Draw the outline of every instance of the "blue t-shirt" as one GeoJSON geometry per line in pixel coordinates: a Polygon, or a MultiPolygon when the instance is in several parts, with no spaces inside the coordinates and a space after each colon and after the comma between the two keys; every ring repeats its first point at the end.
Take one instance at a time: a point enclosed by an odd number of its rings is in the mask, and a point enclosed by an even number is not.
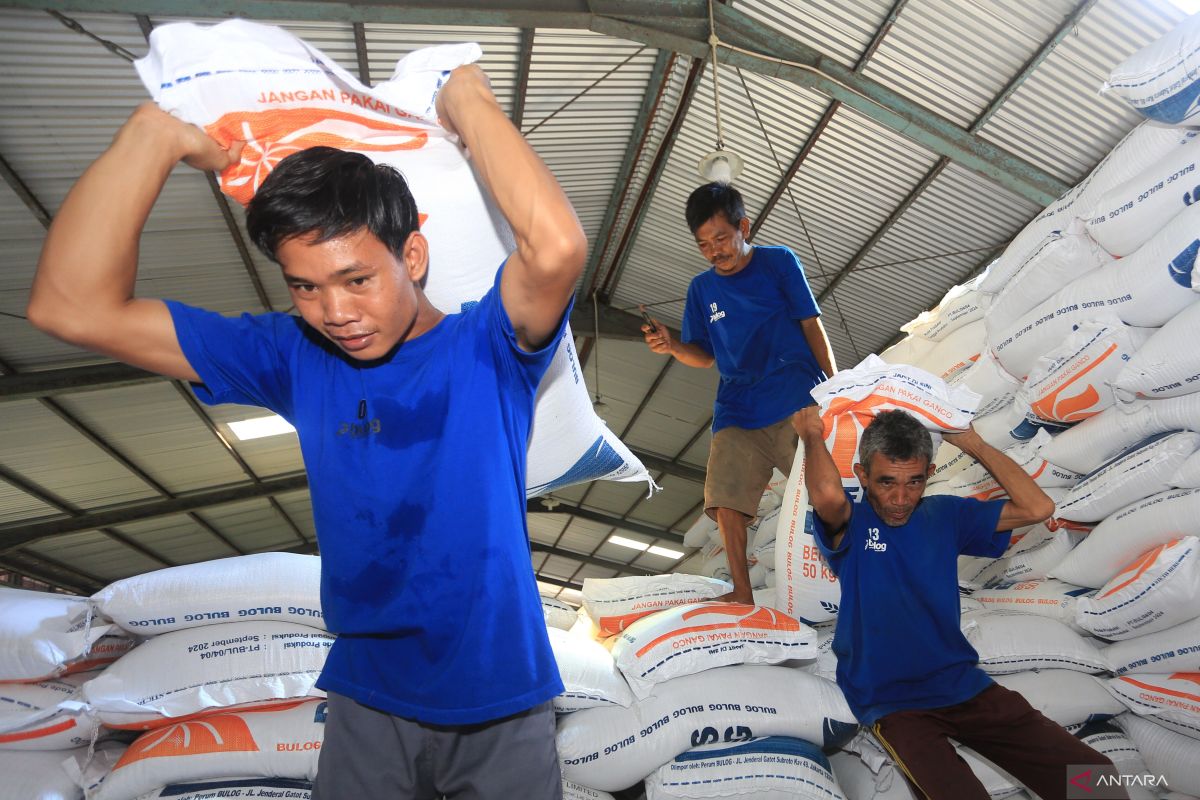
{"type": "Polygon", "coordinates": [[[194,388],[203,402],[259,405],[279,413],[298,429],[322,560],[321,598],[326,625],[338,635],[317,685],[389,713],[434,724],[469,724],[504,717],[543,703],[562,691],[531,566],[525,512],[526,452],[536,389],[556,350],[568,313],[548,346],[532,354],[521,350],[499,296],[499,272],[494,286],[476,306],[441,320],[432,330],[399,346],[391,356],[374,362],[356,362],[298,318],[280,313],[229,318],[169,301],[181,349],[204,383],[194,388]]]}
{"type": "Polygon", "coordinates": [[[814,386],[827,379],[803,333],[799,321],[819,316],[820,312],[797,257],[788,247],[755,246],[748,266],[733,275],[720,275],[713,268],[695,277],[689,285],[682,329],[682,342],[698,345],[714,357],[721,376],[714,412],[713,433],[729,425],[754,430],[778,422],[813,402],[809,393],[814,386]]]}
{"type": "Polygon", "coordinates": [[[868,502],[852,502],[852,514],[839,548],[833,551],[824,523],[814,515],[815,540],[841,584],[841,600],[832,647],[838,659],[837,682],[860,723],[870,726],[883,716],[897,711],[952,706],[972,698],[993,682],[977,665],[979,656],[961,632],[957,564],[958,555],[998,557],[1006,550],[1012,532],[995,530],[1005,501],[984,502],[951,496],[933,496],[922,499],[906,524],[894,528],[883,523],[868,502]]]}

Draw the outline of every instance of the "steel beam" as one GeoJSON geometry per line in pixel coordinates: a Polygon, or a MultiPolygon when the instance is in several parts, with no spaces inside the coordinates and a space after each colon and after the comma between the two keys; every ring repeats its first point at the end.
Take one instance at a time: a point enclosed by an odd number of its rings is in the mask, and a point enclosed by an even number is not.
{"type": "Polygon", "coordinates": [[[646,466],[648,470],[660,472],[687,480],[703,484],[706,477],[706,470],[700,468],[682,464],[665,456],[654,454],[630,447],[631,452],[646,466]]]}
{"type": "Polygon", "coordinates": [[[577,591],[582,591],[582,583],[578,583],[556,578],[546,576],[539,574],[535,574],[536,581],[564,588],[573,589],[577,591]]]}
{"type": "MultiPolygon", "coordinates": [[[[537,498],[527,501],[527,513],[543,513],[568,514],[599,523],[664,540],[682,544],[683,535],[647,524],[624,519],[600,512],[567,503],[546,498],[537,498]]],[[[4,526],[0,526],[0,537],[2,537],[4,526]]]]}
{"type": "Polygon", "coordinates": [[[513,106],[510,118],[515,128],[520,131],[523,126],[525,104],[531,70],[532,56],[536,33],[535,28],[522,28],[521,33],[520,51],[518,58],[518,70],[514,90],[513,106]]]}
{"type": "Polygon", "coordinates": [[[22,180],[4,159],[0,156],[0,176],[26,206],[41,225],[48,229],[51,222],[51,215],[22,180]]]}
{"type": "Polygon", "coordinates": [[[539,542],[530,541],[530,547],[532,552],[542,553],[561,557],[625,573],[630,575],[641,576],[653,575],[658,573],[638,567],[631,566],[623,562],[609,560],[583,553],[579,553],[539,542]]]}
{"type": "Polygon", "coordinates": [[[302,473],[293,473],[263,480],[259,483],[246,483],[219,487],[198,492],[183,493],[173,498],[132,503],[84,512],[74,516],[48,520],[26,520],[0,525],[0,554],[44,538],[181,514],[204,508],[307,489],[307,476],[302,473]]]}

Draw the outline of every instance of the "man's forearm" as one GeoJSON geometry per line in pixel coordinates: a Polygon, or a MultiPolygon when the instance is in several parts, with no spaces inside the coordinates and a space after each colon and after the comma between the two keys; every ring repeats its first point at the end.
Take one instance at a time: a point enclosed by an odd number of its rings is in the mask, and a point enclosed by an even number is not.
{"type": "Polygon", "coordinates": [[[1044,520],[1053,513],[1054,503],[1029,474],[1004,453],[982,439],[972,428],[966,433],[954,435],[950,441],[967,455],[976,459],[986,468],[1004,490],[1012,503],[1025,516],[1044,520]]]}
{"type": "Polygon", "coordinates": [[[801,326],[807,342],[818,364],[827,377],[832,377],[837,371],[835,358],[825,330],[819,317],[802,320],[801,326]]]}
{"type": "Polygon", "coordinates": [[[670,353],[678,360],[688,366],[699,368],[708,368],[713,366],[716,358],[702,348],[694,344],[683,343],[673,339],[670,344],[670,353]]]}

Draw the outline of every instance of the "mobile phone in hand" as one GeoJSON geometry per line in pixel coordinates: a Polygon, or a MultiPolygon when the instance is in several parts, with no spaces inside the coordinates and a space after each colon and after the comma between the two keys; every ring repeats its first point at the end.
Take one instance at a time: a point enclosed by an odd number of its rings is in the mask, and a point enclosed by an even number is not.
{"type": "Polygon", "coordinates": [[[649,328],[651,333],[657,333],[657,328],[654,322],[646,311],[644,307],[639,307],[642,318],[644,322],[649,328]]]}

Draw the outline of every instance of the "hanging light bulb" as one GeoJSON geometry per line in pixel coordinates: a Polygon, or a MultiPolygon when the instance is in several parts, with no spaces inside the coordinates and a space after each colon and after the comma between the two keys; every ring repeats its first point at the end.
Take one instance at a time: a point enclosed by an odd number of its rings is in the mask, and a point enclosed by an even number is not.
{"type": "Polygon", "coordinates": [[[739,177],[744,167],[744,161],[739,155],[725,149],[720,104],[720,94],[718,76],[717,44],[719,43],[713,18],[712,0],[709,0],[708,7],[709,13],[710,33],[708,38],[714,95],[715,122],[717,137],[715,150],[702,157],[698,164],[699,174],[708,182],[731,183],[739,177]]]}

